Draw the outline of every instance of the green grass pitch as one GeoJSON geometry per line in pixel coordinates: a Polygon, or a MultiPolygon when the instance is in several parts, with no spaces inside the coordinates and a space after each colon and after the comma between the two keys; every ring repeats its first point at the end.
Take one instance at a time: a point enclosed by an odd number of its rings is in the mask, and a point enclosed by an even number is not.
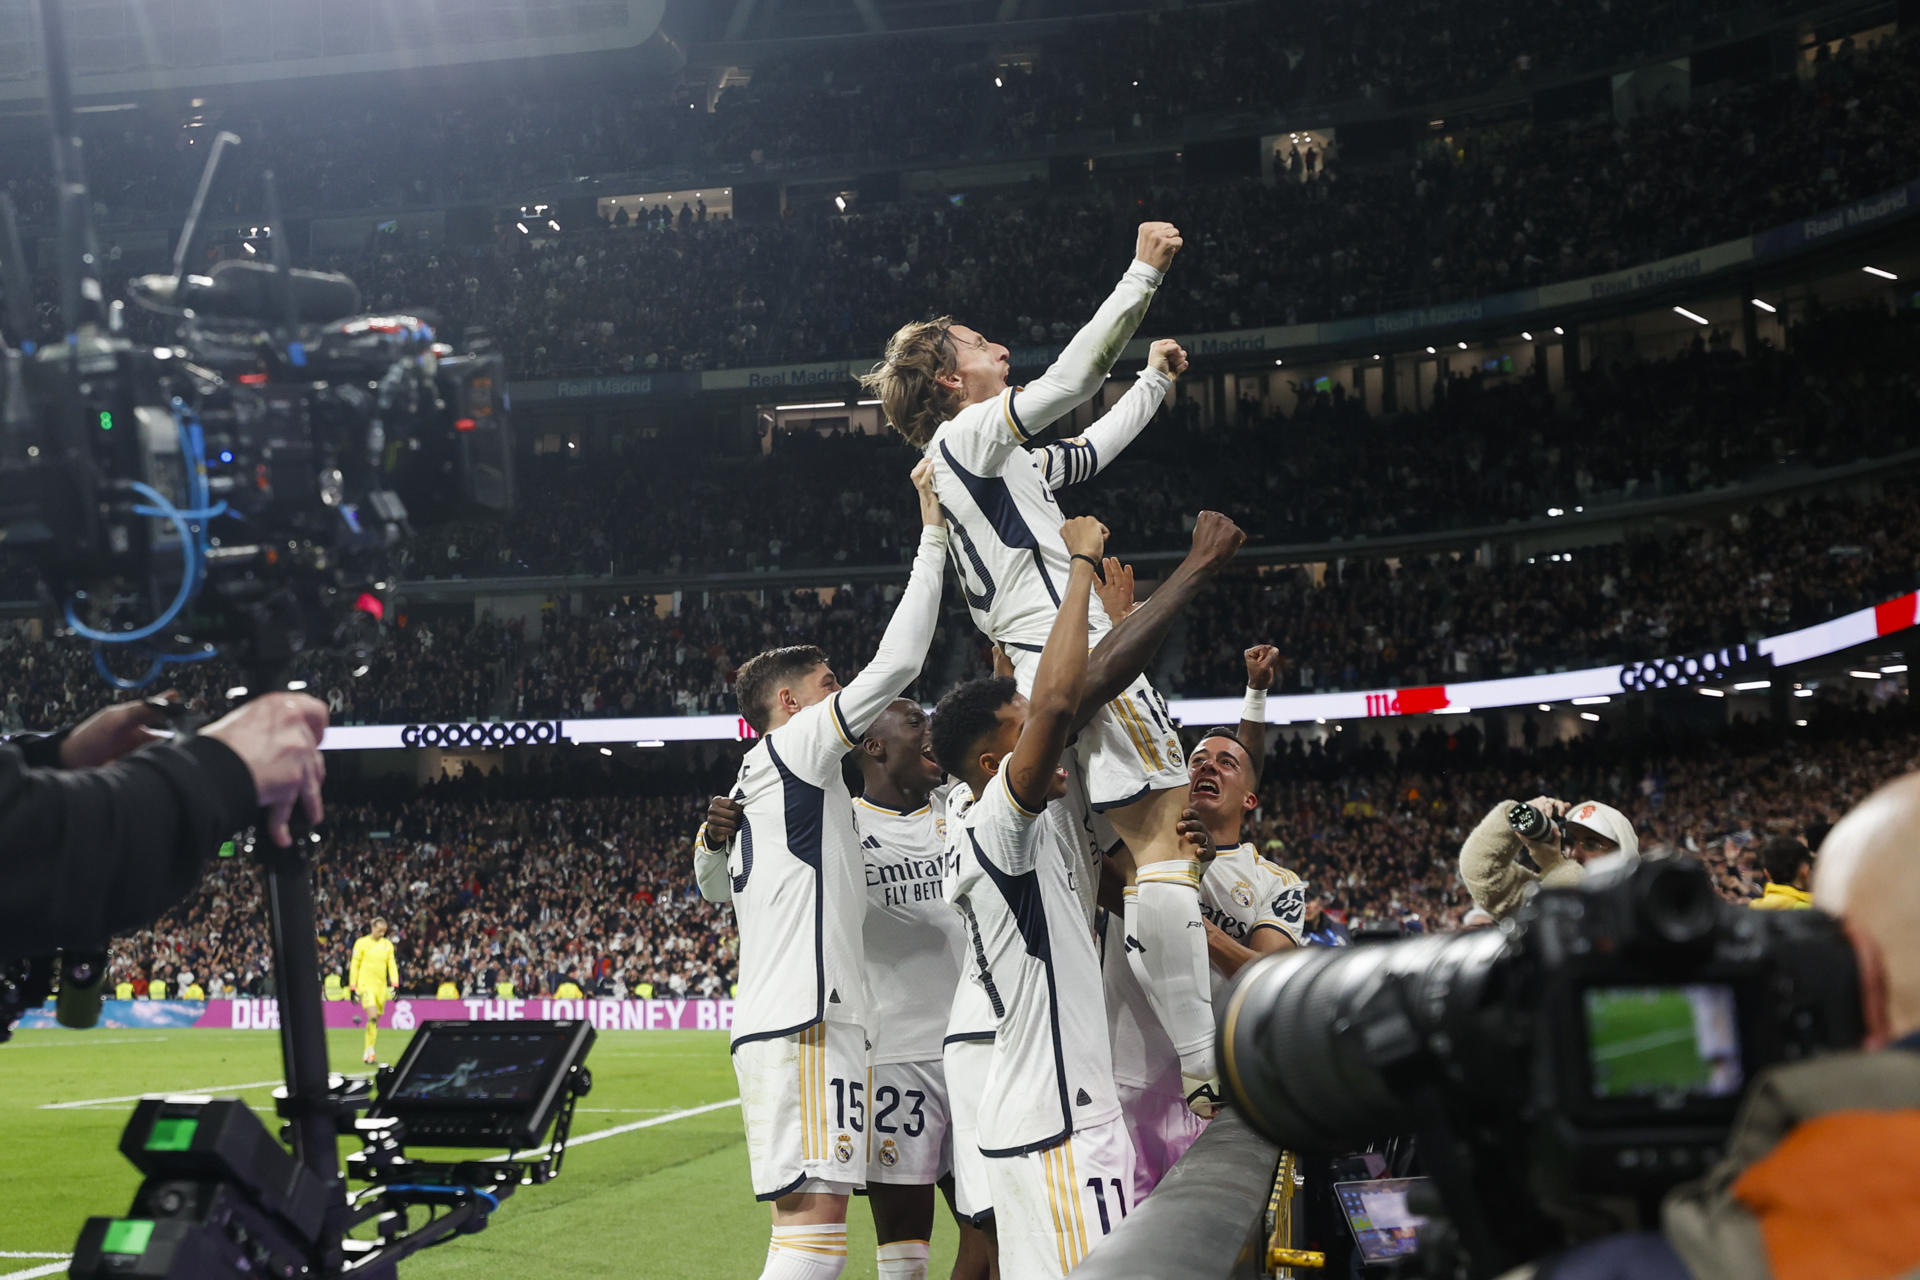
{"type": "Polygon", "coordinates": [[[1708,1083],[1712,1067],[1699,1056],[1692,1008],[1684,992],[1665,990],[1655,992],[1588,993],[1588,1019],[1597,1090],[1602,1096],[1622,1097],[1673,1088],[1700,1089],[1708,1083]]]}
{"type": "MultiPolygon", "coordinates": [[[[570,1149],[561,1177],[547,1185],[520,1188],[485,1231],[418,1254],[400,1267],[402,1276],[519,1278],[754,1277],[763,1265],[769,1225],[768,1209],[752,1199],[739,1108],[724,1106],[570,1149]]],[[[275,1128],[270,1092],[280,1073],[279,1042],[275,1032],[102,1029],[22,1031],[0,1049],[0,1253],[0,1280],[59,1262],[21,1254],[68,1252],[86,1216],[126,1214],[140,1175],[116,1150],[132,1102],[92,1102],[149,1092],[196,1092],[243,1097],[275,1128]]],[[[575,1116],[576,1137],[737,1097],[724,1032],[601,1032],[588,1058],[595,1085],[575,1116]]],[[[875,1277],[873,1224],[863,1199],[850,1207],[848,1277],[875,1277]]],[[[951,1269],[955,1233],[943,1205],[936,1216],[930,1275],[943,1276],[951,1269]]],[[[360,1032],[329,1033],[330,1060],[335,1070],[359,1071],[360,1032]]],[[[397,1061],[408,1035],[384,1030],[379,1047],[383,1061],[397,1061]]]]}

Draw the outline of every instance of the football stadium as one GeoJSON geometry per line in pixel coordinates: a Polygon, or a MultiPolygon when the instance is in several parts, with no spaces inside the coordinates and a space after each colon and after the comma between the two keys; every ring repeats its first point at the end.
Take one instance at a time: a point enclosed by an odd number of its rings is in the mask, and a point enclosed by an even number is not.
{"type": "Polygon", "coordinates": [[[1540,0],[597,0],[0,0],[0,1279],[430,1276],[1314,1280],[1878,1280],[1920,1272],[1920,1170],[1897,1137],[1920,1121],[1920,530],[1920,8],[1904,0],[1540,0]]]}

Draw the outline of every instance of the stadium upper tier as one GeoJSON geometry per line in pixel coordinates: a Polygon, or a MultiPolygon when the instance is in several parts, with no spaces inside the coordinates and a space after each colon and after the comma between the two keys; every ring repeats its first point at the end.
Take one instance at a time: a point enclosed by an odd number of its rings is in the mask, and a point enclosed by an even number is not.
{"type": "MultiPolygon", "coordinates": [[[[660,372],[878,356],[887,334],[904,319],[949,312],[1011,346],[1056,344],[1085,318],[1121,265],[1142,216],[1170,219],[1187,231],[1187,246],[1148,319],[1157,332],[1218,332],[1377,315],[1399,307],[1460,302],[1654,262],[1875,196],[1920,170],[1920,42],[1909,36],[1807,65],[1808,74],[1699,93],[1688,107],[1569,127],[1513,125],[1461,131],[1386,158],[1350,163],[1338,155],[1291,176],[1195,181],[1176,167],[951,202],[936,192],[839,216],[825,200],[777,220],[702,218],[691,207],[667,219],[550,232],[536,217],[524,235],[510,221],[484,244],[436,243],[362,228],[366,249],[317,259],[358,279],[370,307],[431,307],[450,328],[485,329],[504,349],[513,378],[660,372]]],[[[300,146],[282,179],[330,192],[387,175],[379,137],[300,146]]],[[[115,185],[132,181],[111,147],[92,167],[107,209],[174,207],[115,185]]],[[[162,238],[108,248],[110,275],[160,266],[162,238]]],[[[41,306],[42,338],[59,332],[50,304],[41,306]]],[[[12,188],[30,201],[45,198],[30,182],[12,188]]],[[[271,137],[254,156],[278,154],[271,137]]],[[[426,181],[403,165],[406,184],[426,181]]]]}
{"type": "MultiPolygon", "coordinates": [[[[130,18],[119,0],[94,0],[73,19],[82,92],[172,87],[86,121],[90,166],[109,217],[150,219],[184,210],[211,132],[229,128],[277,163],[291,210],[303,212],[509,200],[574,180],[669,174],[704,183],[830,164],[935,166],[1103,142],[1180,141],[1183,131],[1222,114],[1263,123],[1283,113],[1347,103],[1361,113],[1551,84],[1569,75],[1721,46],[1733,35],[1780,28],[1785,15],[1818,7],[1804,0],[1638,0],[1601,7],[1560,0],[1517,8],[1494,0],[1470,0],[1436,9],[1426,0],[1379,0],[1312,14],[1269,0],[1158,14],[1125,13],[1067,23],[983,23],[966,29],[855,41],[704,45],[707,12],[729,7],[700,0],[685,19],[670,14],[662,36],[696,33],[688,61],[674,76],[643,65],[548,58],[395,84],[316,80],[290,89],[284,80],[343,63],[336,53],[399,51],[417,62],[481,61],[524,44],[523,57],[568,44],[616,48],[648,28],[643,3],[551,8],[531,17],[506,4],[436,26],[407,20],[432,7],[409,0],[384,28],[325,23],[310,5],[226,14],[216,0],[177,0],[130,18]],[[259,85],[221,88],[223,59],[260,49],[259,85]]],[[[3,0],[0,13],[0,78],[29,84],[39,59],[27,0],[3,0]]],[[[0,153],[0,169],[35,186],[47,163],[31,119],[10,123],[15,145],[0,153]]],[[[254,189],[217,194],[215,210],[258,219],[254,189]]],[[[1768,61],[1752,55],[1702,61],[1702,75],[1750,72],[1768,61]]]]}

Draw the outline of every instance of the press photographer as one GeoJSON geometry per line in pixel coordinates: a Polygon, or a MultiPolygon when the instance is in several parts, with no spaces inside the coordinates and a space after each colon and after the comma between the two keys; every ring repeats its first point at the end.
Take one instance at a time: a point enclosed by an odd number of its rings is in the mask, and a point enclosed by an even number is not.
{"type": "Polygon", "coordinates": [[[1523,804],[1504,799],[1488,812],[1463,843],[1460,856],[1460,871],[1476,906],[1500,920],[1510,916],[1541,887],[1572,887],[1582,882],[1583,864],[1618,853],[1636,861],[1639,856],[1638,838],[1626,816],[1611,806],[1588,800],[1577,805],[1543,796],[1523,804]],[[1537,871],[1520,862],[1522,852],[1531,858],[1537,871]]]}
{"type": "Polygon", "coordinates": [[[1775,1068],[1755,1082],[1727,1143],[1727,1156],[1703,1178],[1670,1192],[1661,1210],[1661,1232],[1602,1240],[1524,1272],[1546,1280],[1756,1280],[1765,1276],[1856,1280],[1914,1274],[1920,1260],[1920,1036],[1920,879],[1913,874],[1920,843],[1920,774],[1911,774],[1877,791],[1838,823],[1824,841],[1812,887],[1814,907],[1840,919],[1855,953],[1865,1034],[1860,1050],[1775,1068]]]}

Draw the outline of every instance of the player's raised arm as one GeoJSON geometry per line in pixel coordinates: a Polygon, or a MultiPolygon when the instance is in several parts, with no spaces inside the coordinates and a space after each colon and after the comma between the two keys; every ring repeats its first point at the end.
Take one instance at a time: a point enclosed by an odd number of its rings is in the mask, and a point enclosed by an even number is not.
{"type": "Polygon", "coordinates": [[[1263,769],[1267,737],[1266,706],[1267,694],[1275,679],[1280,657],[1278,649],[1273,645],[1261,643],[1248,648],[1244,653],[1247,675],[1247,687],[1240,719],[1236,731],[1257,772],[1263,769]]]}
{"type": "Polygon", "coordinates": [[[1010,393],[1010,410],[1021,434],[1029,437],[1090,398],[1098,389],[1143,320],[1153,296],[1183,242],[1178,229],[1165,222],[1141,223],[1137,237],[1135,258],[1115,288],[1088,323],[1071,339],[1060,356],[1039,379],[1010,393]]]}
{"type": "Polygon", "coordinates": [[[948,540],[944,514],[934,492],[933,463],[923,459],[911,472],[922,517],[922,533],[909,581],[870,664],[836,696],[836,712],[849,742],[857,744],[881,712],[910,685],[920,673],[936,629],[948,540]]]}
{"type": "Polygon", "coordinates": [[[1187,354],[1174,339],[1154,341],[1147,366],[1139,372],[1136,383],[1079,438],[1047,445],[1044,451],[1044,473],[1049,487],[1055,490],[1087,481],[1104,469],[1136,438],[1161,407],[1176,378],[1188,368],[1187,354]]]}
{"type": "Polygon", "coordinates": [[[1089,657],[1084,693],[1074,714],[1072,728],[1076,730],[1088,723],[1106,703],[1119,696],[1142,672],[1163,643],[1174,622],[1206,582],[1229,563],[1245,540],[1245,534],[1231,519],[1216,511],[1201,511],[1197,517],[1189,553],[1146,602],[1128,611],[1101,640],[1089,657]]]}
{"type": "Polygon", "coordinates": [[[1060,530],[1071,556],[1071,574],[1039,661],[1029,701],[1028,715],[1016,746],[1002,766],[1006,786],[1014,802],[1031,814],[1043,811],[1085,689],[1088,659],[1085,641],[1090,594],[1108,530],[1093,517],[1076,517],[1060,530]]]}

